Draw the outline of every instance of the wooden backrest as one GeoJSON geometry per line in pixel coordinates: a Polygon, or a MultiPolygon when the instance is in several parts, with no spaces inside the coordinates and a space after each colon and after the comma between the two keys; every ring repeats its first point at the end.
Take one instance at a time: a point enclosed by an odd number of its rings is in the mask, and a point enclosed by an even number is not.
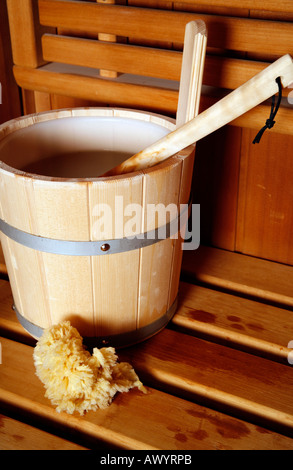
{"type": "MultiPolygon", "coordinates": [[[[126,107],[162,113],[172,117],[176,115],[185,25],[190,21],[201,18],[206,24],[208,32],[208,45],[204,71],[201,110],[207,108],[227,92],[236,88],[283,54],[293,54],[293,23],[292,0],[275,1],[271,0],[183,0],[179,3],[163,0],[126,0],[106,0],[94,1],[30,0],[8,0],[8,7],[15,77],[23,92],[24,112],[41,111],[57,108],[89,105],[126,107]]],[[[293,106],[289,88],[283,91],[283,101],[276,118],[276,125],[262,137],[261,144],[252,145],[253,138],[269,116],[270,103],[263,103],[197,145],[194,184],[194,198],[202,207],[202,242],[222,248],[293,265],[293,238],[289,228],[293,226],[291,208],[293,203],[292,184],[293,175],[290,154],[293,143],[293,106]]]]}
{"type": "MultiPolygon", "coordinates": [[[[289,22],[246,18],[166,9],[171,3],[162,1],[160,5],[162,9],[149,8],[155,2],[130,2],[136,6],[107,4],[88,1],[35,0],[8,0],[9,13],[13,52],[15,66],[14,71],[17,82],[22,88],[56,93],[95,101],[99,103],[153,110],[171,115],[176,114],[185,24],[200,17],[206,24],[208,31],[208,53],[205,66],[204,85],[226,90],[236,88],[267,65],[268,52],[271,60],[292,51],[293,24],[289,22]],[[103,71],[111,71],[113,80],[102,80],[99,70],[107,76],[103,71]],[[254,60],[257,54],[261,60],[254,60]],[[97,41],[100,36],[105,41],[97,41]]],[[[240,13],[249,8],[257,10],[272,9],[273,1],[241,2],[240,13]]],[[[261,108],[238,120],[238,125],[254,126],[262,120],[261,108]]],[[[288,126],[287,110],[282,108],[279,130],[292,134],[292,126],[288,126]]],[[[290,1],[278,3],[278,10],[285,14],[290,13],[292,5],[290,1]]],[[[188,10],[195,5],[191,0],[181,3],[181,10],[188,10]]],[[[213,99],[203,97],[202,107],[210,105],[213,99]]],[[[232,2],[224,1],[212,3],[227,7],[232,2]]],[[[211,2],[199,1],[195,4],[202,7],[211,2]]]]}

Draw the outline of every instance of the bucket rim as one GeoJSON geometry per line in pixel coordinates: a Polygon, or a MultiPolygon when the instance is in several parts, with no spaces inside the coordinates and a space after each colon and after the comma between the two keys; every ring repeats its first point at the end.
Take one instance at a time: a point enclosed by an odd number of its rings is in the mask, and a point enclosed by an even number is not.
{"type": "MultiPolygon", "coordinates": [[[[127,108],[111,107],[79,107],[77,108],[65,108],[34,113],[12,119],[0,125],[0,143],[7,137],[13,133],[41,123],[59,119],[86,117],[103,117],[126,118],[148,122],[167,128],[171,131],[175,129],[176,125],[175,119],[161,114],[146,111],[127,108]],[[142,118],[146,116],[150,117],[149,121],[142,118]],[[162,126],[163,123],[167,125],[162,126]]],[[[161,171],[164,167],[178,163],[178,156],[186,156],[186,148],[168,159],[152,167],[142,170],[135,171],[121,175],[74,178],[75,177],[54,177],[27,172],[18,169],[0,160],[0,172],[12,174],[22,178],[51,183],[67,183],[71,184],[84,183],[102,183],[119,179],[126,180],[146,174],[161,171]]]]}

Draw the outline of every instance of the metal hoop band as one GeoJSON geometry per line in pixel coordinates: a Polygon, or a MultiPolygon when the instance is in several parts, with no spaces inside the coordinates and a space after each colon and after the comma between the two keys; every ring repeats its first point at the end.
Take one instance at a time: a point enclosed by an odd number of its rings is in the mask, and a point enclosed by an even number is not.
{"type": "MultiPolygon", "coordinates": [[[[160,318],[148,325],[129,332],[107,336],[89,337],[83,338],[86,345],[93,347],[103,347],[110,346],[120,348],[126,347],[138,343],[147,339],[157,333],[165,327],[174,315],[176,311],[178,303],[178,297],[176,297],[175,301],[169,309],[160,318]]],[[[28,332],[34,337],[38,339],[42,336],[44,329],[34,324],[28,320],[21,314],[20,314],[15,306],[12,307],[16,313],[18,320],[23,327],[28,332]]]]}
{"type": "Polygon", "coordinates": [[[4,220],[0,219],[0,231],[5,235],[18,243],[35,250],[44,252],[64,255],[79,256],[92,256],[112,254],[134,250],[148,246],[173,236],[177,234],[182,224],[182,217],[186,223],[188,216],[188,207],[186,205],[176,218],[164,226],[158,228],[151,231],[129,237],[117,239],[97,241],[73,241],[54,239],[39,236],[28,233],[18,229],[8,224],[4,220]]]}

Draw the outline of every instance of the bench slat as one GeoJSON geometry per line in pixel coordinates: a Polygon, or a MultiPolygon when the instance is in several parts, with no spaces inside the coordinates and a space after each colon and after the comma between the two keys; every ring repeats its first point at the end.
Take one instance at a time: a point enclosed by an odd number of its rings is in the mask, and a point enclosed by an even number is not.
{"type": "Polygon", "coordinates": [[[182,272],[184,277],[194,282],[201,283],[207,286],[223,289],[231,293],[253,297],[261,301],[274,303],[285,308],[292,309],[293,305],[293,293],[292,289],[293,281],[293,271],[291,266],[273,262],[266,260],[219,249],[210,247],[201,246],[198,250],[191,252],[187,252],[188,256],[183,256],[182,272]]]}
{"type": "Polygon", "coordinates": [[[136,74],[146,76],[162,78],[166,78],[172,80],[180,80],[180,75],[182,56],[180,52],[176,51],[129,45],[114,43],[109,43],[88,39],[82,39],[53,35],[44,35],[42,39],[43,55],[45,60],[53,62],[58,62],[100,69],[105,68],[122,73],[136,74]]]}
{"type": "MultiPolygon", "coordinates": [[[[179,302],[177,311],[171,322],[170,327],[184,332],[192,336],[196,336],[219,343],[227,344],[237,349],[241,349],[288,365],[288,355],[291,350],[287,347],[289,342],[293,339],[293,330],[288,321],[288,315],[292,314],[287,310],[229,294],[187,283],[181,281],[179,292],[179,302]]],[[[10,285],[6,280],[0,280],[0,299],[1,303],[0,324],[0,329],[5,336],[31,345],[35,345],[35,340],[25,331],[18,321],[12,307],[13,302],[10,285]]]]}
{"type": "MultiPolygon", "coordinates": [[[[292,5],[291,0],[280,0],[277,2],[274,0],[242,0],[240,5],[238,0],[233,1],[229,0],[196,0],[196,7],[220,7],[240,9],[248,9],[264,11],[277,12],[292,13],[292,5]]],[[[153,0],[135,0],[135,4],[138,5],[142,4],[144,6],[148,5],[151,6],[153,5],[153,0]]],[[[194,0],[180,0],[180,4],[185,5],[190,4],[194,6],[194,0]]],[[[160,4],[164,4],[164,1],[169,4],[171,0],[161,0],[160,4]]]]}
{"type": "MultiPolygon", "coordinates": [[[[47,34],[42,37],[43,56],[46,61],[70,64],[97,69],[107,67],[107,69],[124,73],[163,78],[170,80],[180,80],[182,56],[181,52],[164,49],[104,42],[88,39],[47,34]]],[[[268,64],[264,62],[229,58],[206,55],[203,81],[205,85],[227,89],[235,89],[264,69],[268,64]]],[[[290,89],[283,89],[283,96],[288,95],[290,89]]]]}
{"type": "Polygon", "coordinates": [[[291,396],[291,387],[293,387],[293,370],[288,366],[243,352],[174,331],[167,329],[152,338],[147,342],[121,352],[121,358],[126,359],[133,364],[143,380],[149,380],[152,386],[160,386],[172,393],[181,394],[204,404],[210,404],[217,409],[224,407],[236,416],[240,417],[246,414],[252,416],[254,420],[265,420],[271,426],[282,426],[292,434],[293,428],[293,406],[291,396]]]}
{"type": "MultiPolygon", "coordinates": [[[[281,423],[284,416],[293,428],[293,410],[289,392],[291,383],[293,384],[293,372],[289,365],[280,364],[217,344],[209,342],[184,334],[166,329],[161,333],[145,343],[129,349],[129,360],[138,370],[141,374],[149,376],[156,381],[160,376],[169,385],[176,386],[180,383],[179,389],[184,393],[189,390],[197,396],[211,396],[218,406],[222,403],[232,401],[236,409],[254,414],[258,417],[263,417],[263,413],[273,422],[279,419],[281,423]],[[177,368],[181,361],[184,366],[177,368]],[[247,385],[247,377],[251,378],[247,385]],[[270,378],[269,385],[267,379],[268,375],[270,378]]],[[[3,301],[2,306],[3,314],[2,329],[7,331],[12,321],[7,318],[11,313],[11,299],[9,295],[8,282],[0,281],[4,288],[1,287],[3,301]]],[[[235,315],[232,323],[227,321],[226,330],[225,326],[221,326],[223,339],[233,336],[234,327],[234,339],[236,344],[237,330],[235,317],[240,318],[235,315]]],[[[263,332],[254,311],[252,325],[261,336],[263,332]]],[[[185,298],[186,305],[193,305],[197,298],[194,291],[191,296],[185,298]]],[[[248,346],[253,338],[260,348],[263,342],[252,336],[247,335],[246,340],[248,346]]],[[[23,328],[19,324],[13,333],[23,328]]],[[[212,337],[212,329],[206,328],[212,337]]],[[[182,316],[179,309],[177,316],[182,316]]],[[[245,318],[245,311],[243,317],[243,323],[245,318]]],[[[176,323],[176,315],[174,321],[176,323]]]]}
{"type": "Polygon", "coordinates": [[[130,108],[143,109],[156,109],[161,112],[176,113],[178,98],[178,86],[171,88],[164,88],[163,85],[171,86],[165,83],[160,86],[157,84],[153,85],[152,81],[149,83],[146,78],[142,81],[135,82],[132,76],[130,82],[119,80],[120,77],[114,81],[107,79],[100,79],[96,77],[83,75],[89,70],[84,71],[76,69],[76,73],[70,72],[65,72],[52,70],[52,64],[49,69],[48,66],[37,69],[33,69],[17,66],[14,67],[14,72],[17,83],[25,89],[53,93],[61,95],[90,100],[91,102],[96,101],[98,106],[102,104],[118,106],[125,106],[130,108]]]}
{"type": "Polygon", "coordinates": [[[240,420],[149,387],[147,395],[132,389],[128,394],[120,394],[116,396],[112,404],[105,410],[90,412],[83,417],[56,412],[44,395],[44,388],[34,372],[31,347],[2,338],[3,361],[0,373],[0,403],[12,407],[20,413],[27,413],[55,426],[63,425],[63,429],[73,429],[85,438],[89,436],[98,441],[108,443],[126,449],[182,449],[271,449],[292,449],[292,439],[255,425],[240,420]]]}
{"type": "Polygon", "coordinates": [[[39,0],[40,24],[61,28],[70,28],[75,30],[96,33],[100,32],[135,38],[150,39],[183,43],[185,26],[188,22],[201,18],[206,24],[208,31],[208,46],[213,47],[241,51],[266,52],[268,40],[270,44],[270,53],[280,55],[292,52],[292,42],[293,26],[290,22],[266,21],[234,17],[207,15],[174,11],[132,7],[126,7],[118,5],[108,5],[94,4],[90,2],[39,0]]]}
{"type": "Polygon", "coordinates": [[[4,415],[0,413],[0,449],[3,450],[79,450],[88,450],[86,448],[50,433],[36,428],[28,424],[4,415]]]}
{"type": "MultiPolygon", "coordinates": [[[[178,99],[178,89],[177,82],[158,83],[147,77],[138,78],[127,74],[121,75],[113,81],[85,75],[89,70],[92,74],[92,69],[85,69],[75,66],[75,70],[57,67],[59,64],[53,64],[35,69],[18,66],[14,66],[14,74],[18,85],[27,90],[37,90],[41,92],[52,93],[93,101],[93,97],[97,105],[124,106],[137,109],[150,110],[174,116],[176,115],[178,99]]],[[[259,129],[266,120],[269,114],[269,105],[260,105],[230,123],[234,126],[259,129]]],[[[278,114],[278,123],[269,131],[293,135],[292,118],[292,108],[280,107],[278,114]]],[[[219,99],[203,95],[201,99],[201,111],[209,107],[219,99]]]]}
{"type": "Polygon", "coordinates": [[[286,310],[229,294],[187,283],[181,281],[179,295],[179,305],[176,313],[172,320],[172,327],[189,334],[217,342],[280,362],[288,364],[288,356],[291,350],[287,346],[293,338],[293,328],[288,321],[288,317],[291,313],[286,310]]]}

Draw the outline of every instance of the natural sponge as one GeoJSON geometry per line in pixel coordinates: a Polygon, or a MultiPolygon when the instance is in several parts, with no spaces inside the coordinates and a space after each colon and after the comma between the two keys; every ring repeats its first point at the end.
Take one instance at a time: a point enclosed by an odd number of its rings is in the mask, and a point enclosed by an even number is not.
{"type": "Polygon", "coordinates": [[[84,346],[82,338],[77,329],[72,326],[68,320],[45,330],[35,347],[33,356],[37,375],[45,386],[46,390],[45,396],[51,400],[52,404],[57,406],[56,411],[65,411],[70,414],[77,410],[81,415],[90,410],[103,409],[110,405],[116,392],[127,392],[132,388],[136,387],[142,391],[147,392],[131,365],[125,362],[118,363],[118,357],[112,347],[98,349],[94,347],[92,356],[84,346]]]}

